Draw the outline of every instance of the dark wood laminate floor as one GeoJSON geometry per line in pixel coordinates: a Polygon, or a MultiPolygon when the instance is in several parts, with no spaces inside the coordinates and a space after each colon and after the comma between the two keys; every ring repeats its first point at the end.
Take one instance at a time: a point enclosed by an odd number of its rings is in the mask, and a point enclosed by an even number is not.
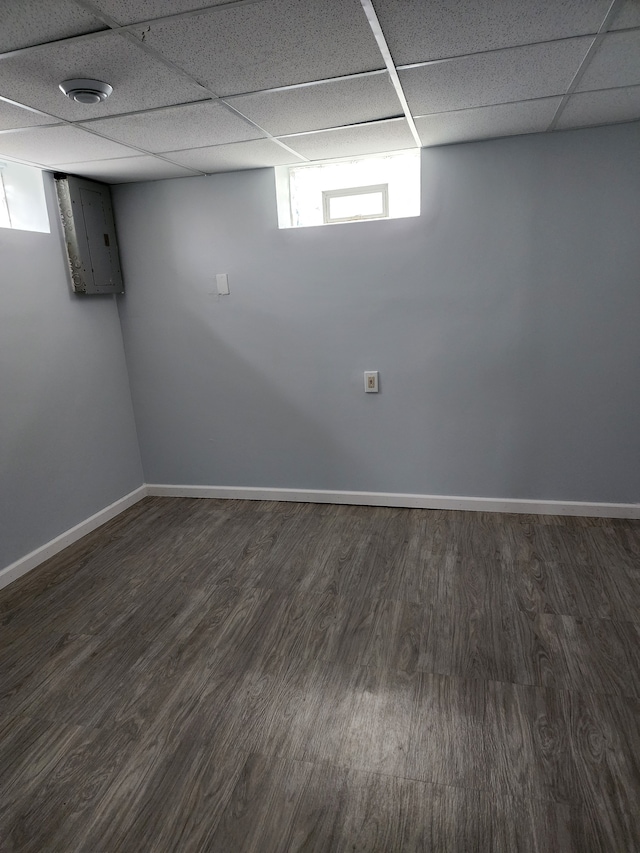
{"type": "Polygon", "coordinates": [[[367,851],[633,853],[640,850],[640,522],[300,504],[148,498],[0,593],[0,850],[45,853],[190,853],[250,851],[367,851]]]}

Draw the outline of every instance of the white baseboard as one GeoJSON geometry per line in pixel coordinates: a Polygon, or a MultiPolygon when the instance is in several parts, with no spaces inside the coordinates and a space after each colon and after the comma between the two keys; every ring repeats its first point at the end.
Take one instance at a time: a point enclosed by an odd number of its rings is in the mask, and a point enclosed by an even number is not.
{"type": "Polygon", "coordinates": [[[489,498],[375,492],[261,488],[239,487],[147,484],[148,495],[160,496],[305,502],[436,509],[443,509],[514,513],[622,518],[640,519],[640,504],[489,498]]]}
{"type": "Polygon", "coordinates": [[[43,545],[0,571],[0,589],[6,586],[92,531],[113,518],[140,500],[147,495],[147,486],[143,485],[43,545]]]}
{"type": "Polygon", "coordinates": [[[640,519],[640,504],[485,498],[376,492],[262,488],[240,487],[146,484],[131,492],[0,571],[0,589],[6,586],[122,512],[146,496],[159,496],[324,503],[434,509],[464,510],[494,512],[640,519]]]}

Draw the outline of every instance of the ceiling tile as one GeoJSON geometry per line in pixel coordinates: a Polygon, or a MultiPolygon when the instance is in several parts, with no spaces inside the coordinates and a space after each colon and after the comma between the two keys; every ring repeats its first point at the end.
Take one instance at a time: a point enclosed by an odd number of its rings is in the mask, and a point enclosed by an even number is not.
{"type": "Polygon", "coordinates": [[[149,151],[160,152],[182,148],[200,147],[257,138],[264,136],[259,130],[233,113],[222,104],[210,101],[129,115],[102,119],[82,124],[86,127],[125,144],[131,144],[149,151]]]}
{"type": "Polygon", "coordinates": [[[105,25],[99,20],[79,7],[73,0],[56,0],[56,2],[42,2],[42,0],[3,0],[0,4],[0,53],[6,52],[63,38],[104,29],[105,25]]]}
{"type": "Polygon", "coordinates": [[[621,86],[629,86],[640,84],[640,30],[614,32],[605,36],[580,81],[576,91],[586,91],[621,86]]]}
{"type": "Polygon", "coordinates": [[[395,63],[399,65],[569,37],[596,33],[610,6],[609,0],[520,0],[430,0],[372,0],[395,63]]]}
{"type": "Polygon", "coordinates": [[[562,98],[556,97],[517,103],[505,104],[444,113],[415,118],[415,122],[424,146],[429,146],[545,131],[551,122],[562,98]]]}
{"type": "Polygon", "coordinates": [[[165,23],[151,24],[144,41],[220,95],[237,94],[384,68],[384,64],[359,0],[262,0],[254,3],[226,5],[203,14],[165,23]]]}
{"type": "Polygon", "coordinates": [[[166,156],[177,162],[208,173],[267,167],[287,164],[300,161],[276,143],[268,139],[251,141],[182,151],[169,152],[166,156]]]}
{"type": "Polygon", "coordinates": [[[428,65],[399,71],[401,83],[414,116],[544,97],[565,93],[593,39],[587,37],[508,49],[463,58],[439,61],[428,65]]]}
{"type": "Polygon", "coordinates": [[[387,71],[381,73],[287,89],[230,98],[228,102],[273,135],[280,135],[334,127],[402,115],[402,109],[387,71]]]}
{"type": "Polygon", "coordinates": [[[56,123],[56,119],[45,116],[0,100],[0,131],[47,124],[56,123]]]}
{"type": "Polygon", "coordinates": [[[92,0],[94,6],[117,21],[122,25],[145,21],[170,15],[221,4],[229,2],[229,0],[92,0]]]}
{"type": "Polygon", "coordinates": [[[611,30],[616,30],[635,27],[640,27],[640,4],[639,0],[628,0],[624,4],[614,20],[611,30]]]}
{"type": "Polygon", "coordinates": [[[39,127],[7,133],[0,135],[0,154],[35,163],[50,165],[60,162],[77,162],[132,155],[132,149],[68,125],[50,127],[39,127]]]}
{"type": "Polygon", "coordinates": [[[68,120],[79,120],[198,100],[209,96],[204,89],[168,68],[161,62],[150,56],[130,41],[112,31],[89,39],[57,43],[33,49],[17,56],[0,59],[1,95],[68,120]],[[89,106],[73,103],[60,92],[58,85],[62,80],[76,77],[93,77],[111,84],[115,88],[110,98],[101,104],[89,106]]]}
{"type": "Polygon", "coordinates": [[[118,183],[164,179],[177,177],[192,176],[194,172],[184,167],[167,162],[151,156],[139,156],[88,162],[81,162],[57,164],[55,168],[60,171],[110,183],[118,183]]]}
{"type": "Polygon", "coordinates": [[[284,138],[284,142],[295,151],[312,160],[318,160],[361,155],[396,150],[415,148],[415,142],[405,119],[395,119],[393,120],[373,123],[284,138]]]}
{"type": "Polygon", "coordinates": [[[640,119],[640,86],[626,88],[603,90],[576,94],[570,97],[564,108],[557,124],[557,129],[562,129],[618,122],[629,121],[640,119]]]}

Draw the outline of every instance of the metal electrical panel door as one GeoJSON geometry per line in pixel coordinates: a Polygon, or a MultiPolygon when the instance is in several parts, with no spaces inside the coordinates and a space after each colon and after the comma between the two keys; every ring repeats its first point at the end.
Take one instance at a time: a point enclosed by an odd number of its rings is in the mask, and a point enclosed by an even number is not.
{"type": "Polygon", "coordinates": [[[73,291],[89,294],[122,293],[124,289],[120,265],[109,186],[78,177],[56,176],[56,184],[73,291]]]}

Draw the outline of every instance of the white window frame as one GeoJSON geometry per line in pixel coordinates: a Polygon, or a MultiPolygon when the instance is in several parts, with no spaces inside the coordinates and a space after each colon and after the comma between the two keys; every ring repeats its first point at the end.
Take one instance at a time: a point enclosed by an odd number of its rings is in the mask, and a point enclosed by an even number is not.
{"type": "Polygon", "coordinates": [[[323,211],[323,220],[324,224],[328,224],[367,220],[389,218],[389,194],[388,183],[381,184],[338,189],[322,191],[323,211]],[[382,213],[356,215],[349,217],[331,217],[330,212],[330,203],[333,198],[341,198],[359,195],[368,195],[380,193],[382,197],[382,213]]]}

